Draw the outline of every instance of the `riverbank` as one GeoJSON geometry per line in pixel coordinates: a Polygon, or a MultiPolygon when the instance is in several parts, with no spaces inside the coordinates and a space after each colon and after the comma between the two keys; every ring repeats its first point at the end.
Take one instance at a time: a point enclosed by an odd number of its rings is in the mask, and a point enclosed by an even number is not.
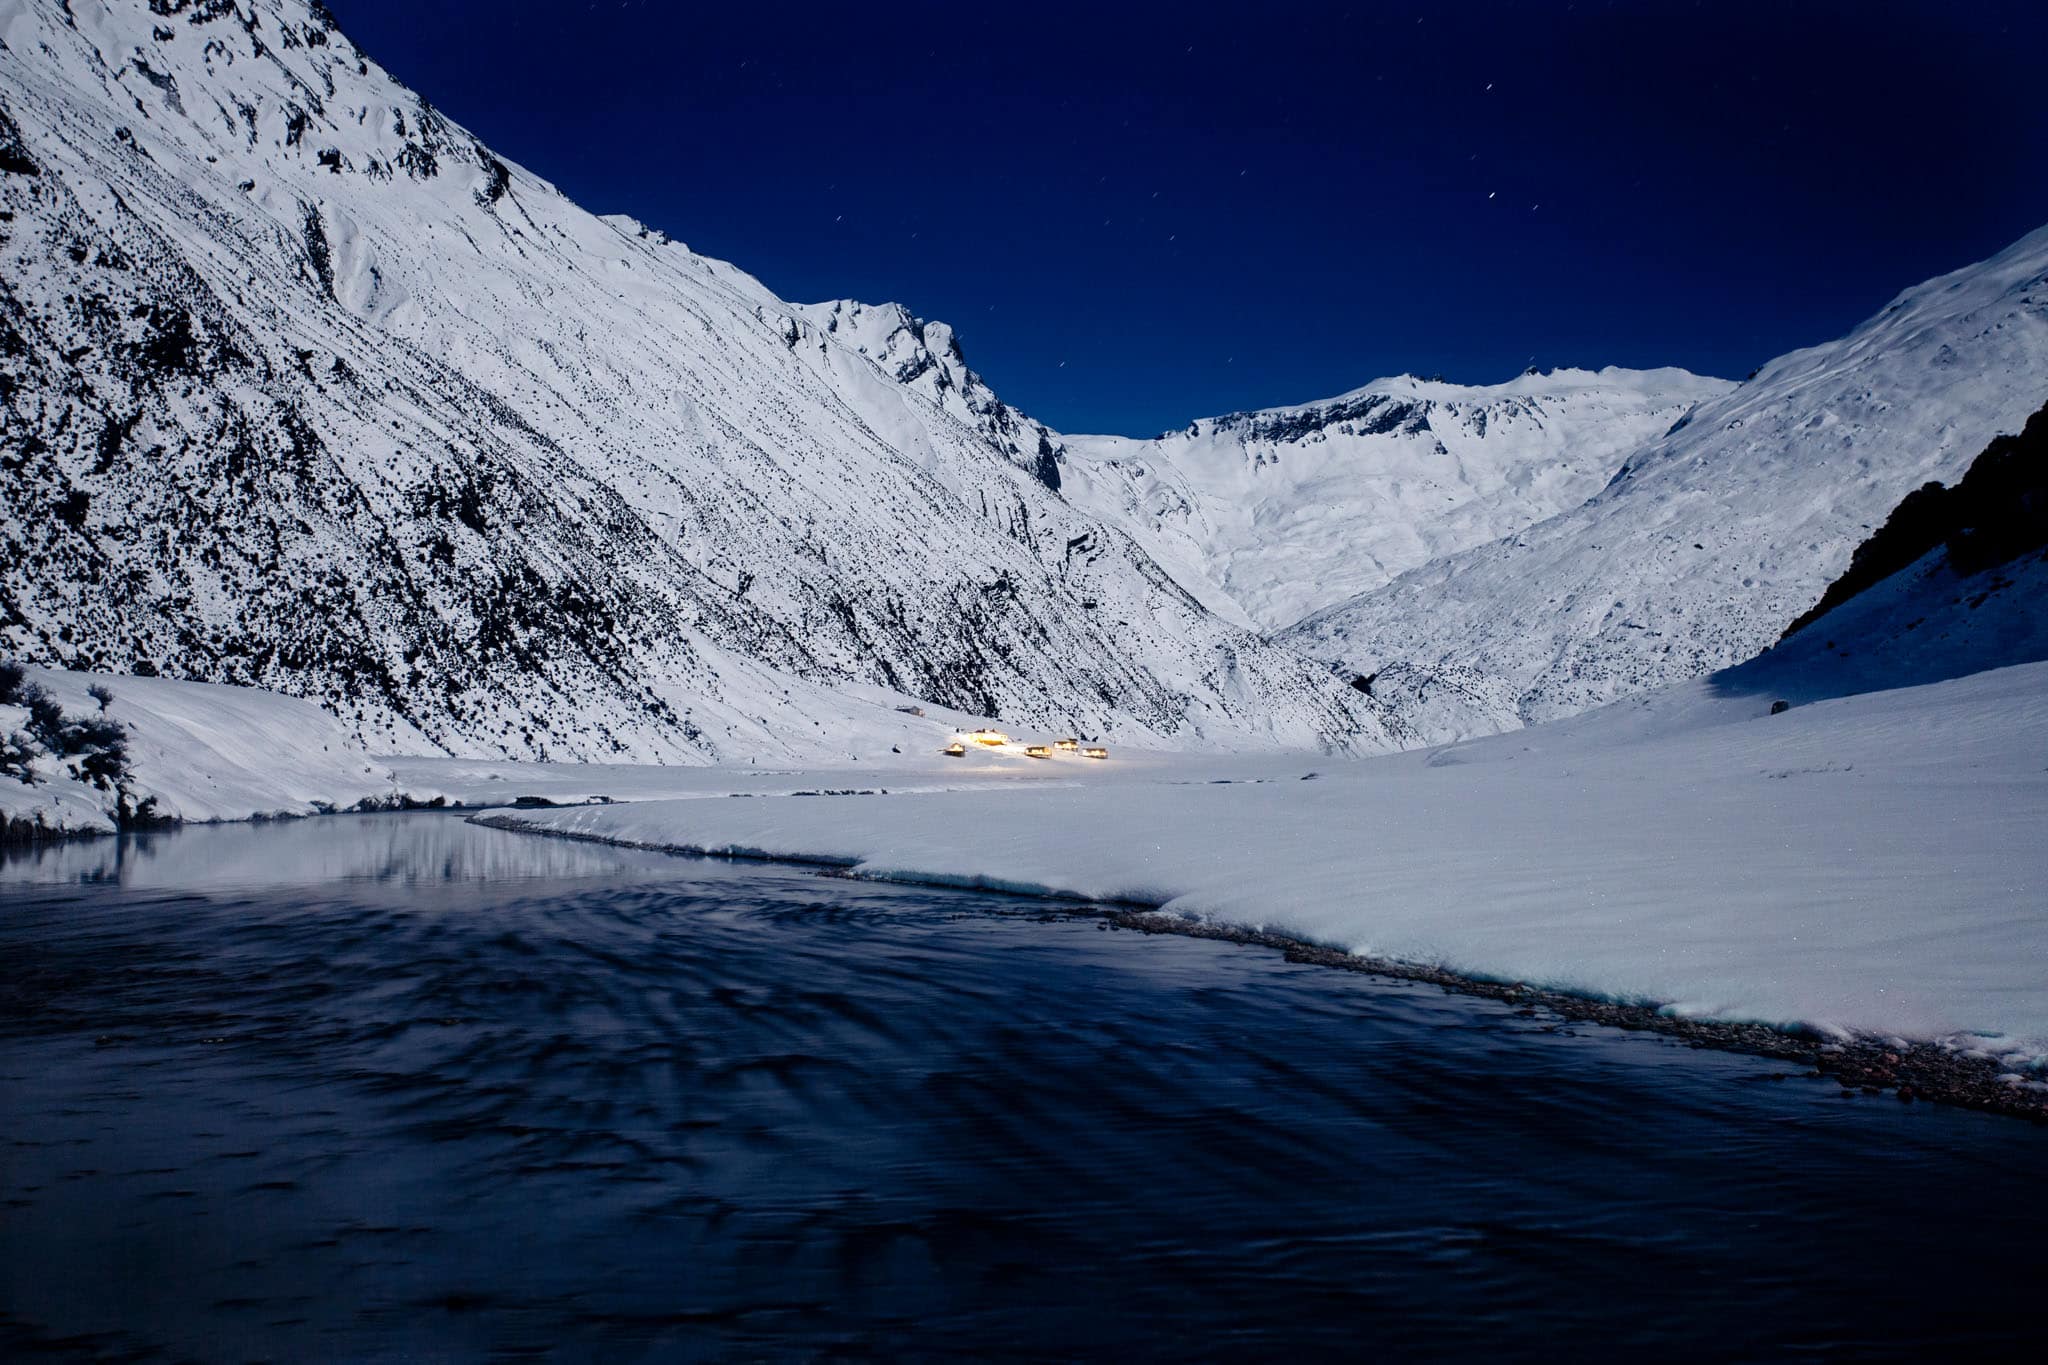
{"type": "Polygon", "coordinates": [[[872,880],[1002,891],[1121,907],[1156,928],[1230,936],[1485,993],[1512,982],[1548,993],[1570,1017],[1666,1031],[1689,1042],[1767,1052],[1864,1087],[2031,1115],[2048,1071],[2048,853],[2048,665],[2028,665],[1922,687],[1823,701],[1773,714],[1770,696],[1721,697],[1706,683],[1568,722],[1422,754],[1237,772],[1218,760],[1209,779],[793,800],[661,801],[483,816],[502,827],[658,850],[808,863],[872,880]]]}
{"type": "MultiPolygon", "coordinates": [[[[1555,724],[1437,750],[1369,759],[1116,752],[1110,763],[987,752],[949,760],[934,750],[858,767],[637,767],[369,757],[346,744],[316,707],[282,698],[152,679],[116,680],[110,714],[141,718],[135,768],[161,816],[201,823],[353,810],[490,808],[503,827],[631,847],[785,861],[849,870],[866,879],[1014,892],[1162,913],[1157,925],[1272,938],[1283,949],[1469,983],[1508,982],[1555,993],[1583,1016],[1754,1049],[1812,1038],[1793,1058],[1853,1083],[2018,1112],[2031,1107],[2048,1070],[2048,848],[2048,665],[2023,665],[1932,685],[1784,706],[1714,678],[1555,724]]],[[[83,677],[51,678],[89,698],[83,677]]]]}
{"type": "MultiPolygon", "coordinates": [[[[1996,1055],[1925,1041],[1818,1032],[1805,1028],[1683,1016],[1654,1003],[1607,1000],[1560,990],[1470,976],[1436,966],[1348,952],[1257,929],[1195,920],[1149,907],[1090,902],[1104,924],[1118,930],[1221,942],[1276,951],[1289,962],[1436,986],[1447,992],[1502,1002],[1531,1018],[1553,1017],[1558,1025],[1585,1023],[1676,1038],[1693,1047],[1775,1059],[1807,1067],[1805,1078],[1836,1084],[1843,1099],[1886,1095],[1902,1103],[1946,1104],[2048,1125],[2048,1085],[2008,1070],[1996,1055]]],[[[843,857],[762,854],[658,845],[585,833],[544,830],[517,814],[500,811],[471,816],[469,824],[571,842],[740,863],[755,862],[865,880],[843,857]]],[[[975,890],[1074,905],[1068,897],[984,883],[975,890]]],[[[958,880],[894,876],[877,880],[954,890],[958,880]]],[[[1774,1080],[1798,1079],[1794,1072],[1772,1074],[1774,1080]]]]}
{"type": "Polygon", "coordinates": [[[145,677],[88,674],[36,667],[23,670],[27,680],[70,715],[99,717],[121,728],[124,770],[90,783],[53,757],[26,764],[7,761],[12,734],[28,718],[26,709],[0,704],[0,848],[181,826],[418,809],[540,808],[641,800],[858,791],[930,791],[1061,784],[1077,779],[1148,782],[1226,764],[1234,772],[1296,761],[1284,756],[1246,757],[1119,750],[1113,771],[1028,760],[1020,743],[949,758],[942,752],[956,725],[981,724],[983,719],[915,707],[910,715],[880,698],[862,699],[887,732],[866,761],[802,762],[760,755],[719,764],[567,763],[367,752],[333,716],[314,703],[257,689],[145,677]]]}
{"type": "MultiPolygon", "coordinates": [[[[1807,1066],[1806,1077],[1839,1084],[1842,1098],[1889,1096],[1903,1103],[1941,1103],[2048,1124],[2048,1085],[2019,1083],[1991,1056],[1974,1056],[1932,1043],[1862,1037],[1832,1038],[1763,1025],[1676,1016],[1654,1005],[1606,1001],[1522,984],[1481,980],[1433,967],[1350,954],[1258,931],[1192,921],[1152,911],[1116,910],[1108,922],[1121,929],[1223,941],[1279,951],[1288,961],[1434,985],[1453,993],[1501,1001],[1532,1017],[1554,1016],[1562,1024],[1587,1023],[1672,1037],[1694,1046],[1782,1060],[1807,1066]]],[[[1792,1073],[1778,1073],[1773,1079],[1793,1079],[1792,1073]]]]}
{"type": "Polygon", "coordinates": [[[87,717],[119,727],[122,756],[119,773],[91,783],[51,756],[26,764],[29,779],[0,773],[0,827],[9,843],[22,844],[156,827],[313,815],[343,810],[392,808],[402,804],[387,766],[366,755],[333,716],[309,702],[254,689],[149,677],[109,676],[30,667],[25,677],[68,716],[87,717]]]}

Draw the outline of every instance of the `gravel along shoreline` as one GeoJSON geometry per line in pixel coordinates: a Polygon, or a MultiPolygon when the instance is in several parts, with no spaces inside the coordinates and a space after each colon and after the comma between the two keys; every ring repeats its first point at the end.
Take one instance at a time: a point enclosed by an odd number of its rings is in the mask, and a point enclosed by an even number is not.
{"type": "Polygon", "coordinates": [[[1899,1102],[1941,1103],[2048,1124],[2048,1091],[2000,1080],[2001,1068],[1992,1060],[1960,1054],[1930,1043],[1881,1042],[1862,1038],[1839,1040],[1795,1033],[1764,1025],[1674,1017],[1648,1005],[1618,1004],[1546,989],[1469,978],[1444,969],[1356,955],[1265,932],[1207,923],[1153,910],[1119,910],[1106,917],[1113,926],[1149,934],[1169,934],[1269,948],[1283,953],[1288,961],[1437,985],[1445,990],[1515,1004],[1527,1016],[1545,1010],[1571,1022],[1587,1022],[1675,1037],[1691,1046],[1752,1054],[1804,1065],[1806,1077],[1839,1084],[1841,1097],[1888,1096],[1899,1102]]]}

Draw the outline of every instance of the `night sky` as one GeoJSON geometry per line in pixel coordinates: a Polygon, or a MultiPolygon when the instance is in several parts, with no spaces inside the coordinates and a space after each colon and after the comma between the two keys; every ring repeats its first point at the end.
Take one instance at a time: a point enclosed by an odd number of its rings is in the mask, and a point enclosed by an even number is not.
{"type": "Polygon", "coordinates": [[[329,0],[349,36],[444,111],[596,212],[625,212],[754,273],[785,298],[893,300],[957,326],[970,361],[1006,399],[1063,430],[1151,434],[1199,415],[1320,398],[1402,371],[1493,383],[1532,365],[1673,364],[1737,379],[1779,352],[1839,335],[1909,284],[1989,255],[2048,220],[2048,103],[2039,94],[2048,5],[1981,0],[1940,3],[1537,3],[1290,6],[688,3],[636,0],[329,0]]]}

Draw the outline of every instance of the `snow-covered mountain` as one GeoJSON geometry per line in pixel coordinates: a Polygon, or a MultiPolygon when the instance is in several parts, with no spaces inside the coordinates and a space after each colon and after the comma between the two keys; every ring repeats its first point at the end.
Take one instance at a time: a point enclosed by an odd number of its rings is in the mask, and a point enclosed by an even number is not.
{"type": "Polygon", "coordinates": [[[1368,676],[1395,662],[1472,670],[1509,688],[1520,720],[1535,722],[1736,663],[1770,644],[1846,568],[1853,550],[1907,492],[1929,480],[1953,481],[1997,433],[2017,431],[2048,395],[2048,230],[2043,228],[1990,259],[1912,288],[1840,341],[1787,354],[1723,397],[1707,399],[1679,428],[1630,455],[1605,488],[1578,506],[1495,541],[1412,569],[1387,585],[1315,614],[1285,636],[1346,671],[1368,676]]]}
{"type": "Polygon", "coordinates": [[[699,761],[752,754],[845,759],[889,738],[890,705],[920,700],[1005,720],[1151,743],[1379,748],[1399,741],[1378,704],[1296,654],[1213,616],[1126,534],[1060,497],[1058,445],[972,378],[947,332],[889,308],[789,305],[743,272],[624,219],[595,217],[474,139],[376,66],[309,0],[15,0],[0,6],[0,392],[7,436],[0,474],[0,649],[49,665],[254,684],[321,701],[373,746],[535,757],[699,761]]]}
{"type": "Polygon", "coordinates": [[[1151,439],[1071,435],[1064,439],[1064,490],[1070,500],[1125,528],[1213,611],[1271,632],[1439,557],[1487,542],[1581,503],[1602,486],[1631,452],[1666,432],[1697,403],[1724,395],[1733,385],[1676,369],[1530,372],[1497,386],[1464,386],[1406,376],[1381,380],[1325,402],[1206,418],[1151,439]]]}

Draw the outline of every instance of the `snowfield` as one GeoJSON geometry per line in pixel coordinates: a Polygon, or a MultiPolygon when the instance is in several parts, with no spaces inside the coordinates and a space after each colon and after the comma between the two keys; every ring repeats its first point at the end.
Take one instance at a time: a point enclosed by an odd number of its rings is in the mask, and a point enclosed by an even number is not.
{"type": "MultiPolygon", "coordinates": [[[[114,694],[106,714],[125,727],[130,764],[124,787],[155,823],[205,823],[257,820],[406,804],[474,808],[538,804],[552,805],[867,790],[947,792],[1064,785],[1087,779],[1148,783],[1200,761],[1189,754],[1119,747],[1111,770],[1075,757],[1048,763],[1026,757],[1024,745],[1054,740],[1051,732],[1022,731],[998,752],[975,748],[957,760],[942,752],[959,729],[984,725],[988,719],[932,708],[914,716],[895,709],[888,693],[842,689],[820,750],[836,753],[837,762],[796,765],[741,761],[726,766],[523,762],[428,755],[374,755],[363,750],[335,718],[311,703],[254,688],[31,668],[27,674],[73,716],[99,713],[89,688],[101,684],[114,694]]],[[[32,786],[0,774],[0,820],[49,836],[117,833],[117,794],[70,779],[52,759],[32,786]]],[[[1300,761],[1296,756],[1236,759],[1241,771],[1280,770],[1300,761]]],[[[0,704],[0,737],[28,723],[24,708],[0,704]]]]}
{"type": "Polygon", "coordinates": [[[1770,715],[1771,693],[1696,681],[1567,723],[1435,751],[1340,762],[1206,759],[1135,782],[1075,768],[1076,786],[909,795],[659,802],[491,816],[515,828],[657,848],[829,862],[869,877],[1131,903],[1472,975],[1661,1005],[1687,1015],[1934,1039],[2035,1057],[2048,1056],[2048,729],[2048,664],[2029,664],[1922,687],[1822,700],[1770,715]]]}

